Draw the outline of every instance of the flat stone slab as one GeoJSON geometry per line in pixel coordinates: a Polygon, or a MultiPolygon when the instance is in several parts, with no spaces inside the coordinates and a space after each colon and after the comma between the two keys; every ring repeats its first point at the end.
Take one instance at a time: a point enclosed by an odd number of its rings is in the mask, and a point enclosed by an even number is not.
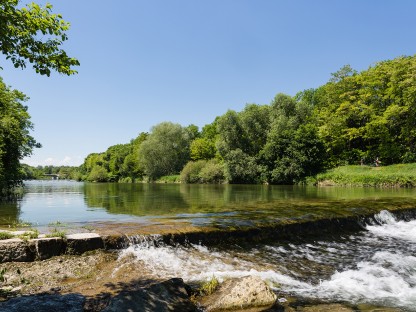
{"type": "Polygon", "coordinates": [[[63,239],[56,237],[50,238],[41,238],[30,240],[29,243],[30,248],[34,251],[36,260],[44,260],[50,258],[54,256],[58,256],[64,253],[66,245],[63,239]]]}
{"type": "Polygon", "coordinates": [[[10,262],[14,261],[19,262],[24,262],[33,261],[35,257],[34,251],[29,248],[29,244],[21,239],[17,238],[11,238],[13,239],[0,240],[0,263],[5,262],[10,262]]]}
{"type": "Polygon", "coordinates": [[[99,234],[93,233],[80,233],[76,234],[67,235],[66,238],[67,244],[66,249],[66,253],[71,254],[81,254],[85,252],[94,250],[99,249],[104,249],[104,244],[103,240],[99,234]]]}

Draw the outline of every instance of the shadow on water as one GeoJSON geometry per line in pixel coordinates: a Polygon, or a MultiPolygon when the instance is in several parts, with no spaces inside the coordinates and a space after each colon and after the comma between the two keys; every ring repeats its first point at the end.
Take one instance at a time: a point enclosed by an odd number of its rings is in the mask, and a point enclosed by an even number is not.
{"type": "Polygon", "coordinates": [[[21,213],[20,208],[20,202],[18,201],[13,201],[9,202],[0,202],[0,224],[3,224],[12,225],[18,222],[21,213]]]}

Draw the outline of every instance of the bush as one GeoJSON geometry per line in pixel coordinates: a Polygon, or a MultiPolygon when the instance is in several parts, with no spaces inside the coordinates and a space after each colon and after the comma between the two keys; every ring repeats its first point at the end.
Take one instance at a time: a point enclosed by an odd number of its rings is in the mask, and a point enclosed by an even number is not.
{"type": "Polygon", "coordinates": [[[204,167],[203,167],[199,173],[199,177],[200,183],[220,183],[224,182],[225,179],[224,174],[224,169],[223,165],[213,158],[212,160],[208,161],[204,167]]]}
{"type": "Polygon", "coordinates": [[[229,152],[225,160],[225,175],[228,182],[233,183],[239,184],[250,183],[259,183],[260,177],[260,168],[257,164],[255,158],[246,154],[241,149],[237,149],[229,152]]]}
{"type": "Polygon", "coordinates": [[[199,160],[197,161],[192,161],[188,162],[181,172],[180,177],[180,181],[183,183],[201,183],[199,175],[201,171],[205,166],[208,162],[205,160],[199,160]]]}

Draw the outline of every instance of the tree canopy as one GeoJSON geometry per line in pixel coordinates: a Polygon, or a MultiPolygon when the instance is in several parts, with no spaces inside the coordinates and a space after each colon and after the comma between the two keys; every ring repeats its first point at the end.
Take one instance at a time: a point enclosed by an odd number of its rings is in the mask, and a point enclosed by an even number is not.
{"type": "Polygon", "coordinates": [[[20,160],[24,157],[30,155],[34,147],[41,147],[29,133],[33,126],[26,108],[22,103],[28,99],[24,94],[16,90],[11,89],[5,85],[0,77],[0,195],[11,188],[21,184],[20,160]]]}
{"type": "Polygon", "coordinates": [[[80,65],[78,60],[67,55],[67,53],[61,48],[63,43],[68,39],[66,32],[69,28],[70,24],[62,19],[62,15],[52,13],[52,5],[47,3],[44,8],[35,3],[28,4],[27,6],[22,8],[18,7],[20,0],[0,0],[0,51],[13,63],[16,68],[26,68],[27,62],[31,63],[36,72],[42,75],[50,76],[51,70],[55,70],[59,73],[70,75],[77,73],[72,67],[80,65]]]}

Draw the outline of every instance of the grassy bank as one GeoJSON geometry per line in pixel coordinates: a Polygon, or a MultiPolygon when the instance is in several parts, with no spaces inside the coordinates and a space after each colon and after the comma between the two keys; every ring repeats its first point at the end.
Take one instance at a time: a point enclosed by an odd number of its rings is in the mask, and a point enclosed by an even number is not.
{"type": "Polygon", "coordinates": [[[412,163],[410,164],[400,164],[380,167],[360,166],[355,165],[338,167],[327,171],[316,176],[316,182],[320,185],[332,185],[355,186],[393,187],[416,187],[416,163],[412,163]]]}

